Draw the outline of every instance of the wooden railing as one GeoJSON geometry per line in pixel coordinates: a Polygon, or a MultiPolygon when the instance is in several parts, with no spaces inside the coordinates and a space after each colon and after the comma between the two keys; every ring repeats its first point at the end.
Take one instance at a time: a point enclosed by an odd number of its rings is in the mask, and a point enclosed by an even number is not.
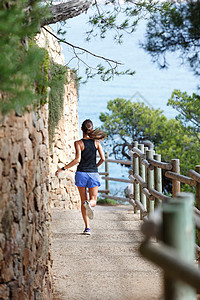
{"type": "MultiPolygon", "coordinates": [[[[179,195],[170,201],[165,203],[152,214],[150,214],[148,219],[142,224],[142,231],[145,237],[145,241],[141,243],[140,252],[143,256],[164,270],[163,280],[164,292],[164,300],[196,300],[197,298],[196,293],[200,293],[200,272],[194,264],[195,258],[195,232],[193,207],[194,197],[192,193],[179,193],[179,195]],[[151,241],[151,237],[156,238],[157,243],[151,241]]],[[[195,218],[195,223],[198,229],[200,229],[200,216],[195,218]]]]}
{"type": "MultiPolygon", "coordinates": [[[[164,300],[192,300],[196,299],[196,290],[200,293],[200,272],[193,266],[194,258],[193,254],[195,246],[198,261],[200,257],[200,165],[196,165],[195,170],[189,170],[188,176],[180,175],[179,159],[172,159],[171,162],[161,162],[161,154],[155,154],[155,151],[149,149],[142,144],[134,143],[134,147],[129,151],[129,155],[133,158],[130,162],[124,161],[112,160],[106,159],[106,163],[111,162],[126,164],[130,164],[129,176],[129,180],[125,181],[133,184],[133,194],[129,195],[129,199],[125,198],[134,206],[134,212],[140,211],[140,219],[144,220],[142,230],[146,238],[144,242],[141,244],[140,251],[144,256],[164,269],[164,300]],[[162,193],[162,173],[168,178],[172,180],[172,197],[162,193]],[[194,195],[189,193],[181,193],[181,183],[195,187],[195,202],[194,195]],[[158,247],[148,239],[154,237],[162,242],[158,247]],[[195,225],[197,232],[196,240],[197,244],[194,243],[194,230],[193,225],[195,225]]],[[[104,180],[108,183],[106,192],[101,196],[112,198],[109,194],[109,180],[121,181],[120,179],[114,178],[109,176],[108,165],[104,180]]],[[[113,197],[113,199],[121,200],[121,197],[113,197]]]]}
{"type": "MultiPolygon", "coordinates": [[[[107,197],[113,199],[124,201],[127,201],[134,206],[134,211],[140,210],[140,219],[147,218],[147,214],[154,212],[154,209],[160,205],[161,203],[170,201],[174,197],[181,191],[180,186],[180,182],[195,187],[196,206],[194,208],[194,217],[196,218],[200,216],[200,165],[196,165],[195,170],[189,170],[188,174],[189,176],[180,175],[180,170],[179,159],[172,159],[171,162],[161,162],[161,154],[155,154],[155,150],[150,150],[142,144],[138,144],[138,142],[133,142],[134,147],[129,151],[129,155],[133,158],[131,161],[110,159],[106,156],[105,167],[105,172],[99,174],[105,175],[101,178],[106,182],[106,190],[100,190],[102,193],[102,197],[107,197]],[[131,183],[133,184],[133,194],[129,194],[129,198],[121,197],[116,197],[109,194],[109,180],[131,183]],[[129,175],[129,179],[123,179],[110,177],[108,163],[119,163],[130,166],[129,175]],[[164,176],[172,180],[172,197],[162,194],[162,170],[166,170],[164,176]]],[[[197,234],[197,248],[200,253],[200,232],[198,229],[197,234]]]]}
{"type": "Polygon", "coordinates": [[[102,177],[103,180],[105,180],[105,189],[99,189],[99,191],[97,192],[101,193],[101,197],[112,199],[119,201],[129,201],[129,198],[124,197],[120,197],[114,196],[110,194],[110,186],[109,182],[112,181],[118,182],[127,183],[131,184],[132,183],[130,179],[129,179],[110,177],[109,168],[109,163],[123,164],[124,165],[132,166],[132,161],[124,160],[120,160],[112,159],[108,158],[108,156],[106,153],[105,166],[105,172],[99,172],[100,175],[104,175],[102,177]]]}

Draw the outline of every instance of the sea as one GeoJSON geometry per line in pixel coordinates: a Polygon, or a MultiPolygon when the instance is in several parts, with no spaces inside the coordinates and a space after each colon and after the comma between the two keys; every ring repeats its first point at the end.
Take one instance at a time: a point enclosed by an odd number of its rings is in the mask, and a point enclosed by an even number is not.
{"type": "MultiPolygon", "coordinates": [[[[172,53],[167,55],[168,69],[160,69],[158,63],[153,63],[150,55],[141,48],[140,44],[145,40],[146,25],[146,21],[139,22],[137,29],[134,33],[124,35],[123,44],[117,44],[113,39],[113,33],[109,32],[104,40],[97,37],[92,38],[89,42],[86,39],[86,34],[91,28],[88,22],[89,16],[93,14],[93,9],[89,9],[87,13],[84,13],[74,18],[67,20],[67,22],[62,28],[66,29],[65,38],[70,44],[86,49],[94,54],[118,61],[123,64],[118,70],[132,69],[136,73],[132,76],[124,75],[114,78],[107,82],[104,82],[97,76],[89,80],[84,84],[80,84],[79,89],[78,111],[79,113],[79,128],[84,120],[90,118],[93,122],[95,127],[101,126],[101,122],[99,119],[100,112],[107,112],[107,102],[116,98],[124,98],[133,101],[140,101],[156,109],[160,108],[168,119],[176,117],[177,113],[172,107],[167,106],[167,102],[171,95],[174,89],[179,89],[184,92],[191,94],[198,91],[199,80],[193,73],[187,64],[183,64],[177,53],[172,53]]],[[[84,77],[85,64],[93,67],[100,63],[104,62],[88,54],[83,54],[83,50],[77,50],[77,53],[84,63],[73,58],[73,48],[63,43],[62,44],[65,60],[68,66],[72,68],[78,69],[78,76],[84,77]]],[[[110,177],[128,178],[128,169],[119,164],[109,163],[110,177]]],[[[121,196],[128,183],[121,183],[112,181],[110,185],[111,194],[121,196]]],[[[60,24],[50,26],[56,31],[60,28],[60,24]]],[[[104,165],[99,169],[104,172],[104,165]]],[[[104,188],[104,182],[102,179],[102,188],[104,188]]]]}

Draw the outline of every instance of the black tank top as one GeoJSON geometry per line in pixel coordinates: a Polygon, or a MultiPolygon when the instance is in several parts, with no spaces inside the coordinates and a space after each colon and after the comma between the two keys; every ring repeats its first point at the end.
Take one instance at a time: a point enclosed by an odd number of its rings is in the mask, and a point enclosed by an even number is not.
{"type": "Polygon", "coordinates": [[[82,172],[89,172],[94,173],[98,172],[98,170],[96,162],[96,152],[97,150],[95,146],[95,141],[91,139],[82,139],[82,140],[84,144],[84,149],[85,150],[81,151],[81,160],[78,166],[77,171],[82,172]]]}

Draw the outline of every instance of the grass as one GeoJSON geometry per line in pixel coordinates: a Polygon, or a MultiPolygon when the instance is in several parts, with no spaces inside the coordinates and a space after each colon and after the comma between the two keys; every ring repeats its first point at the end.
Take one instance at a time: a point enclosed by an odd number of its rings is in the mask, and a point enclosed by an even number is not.
{"type": "Polygon", "coordinates": [[[118,205],[118,202],[115,200],[107,198],[98,198],[97,200],[97,204],[104,205],[109,205],[113,206],[118,205]]]}

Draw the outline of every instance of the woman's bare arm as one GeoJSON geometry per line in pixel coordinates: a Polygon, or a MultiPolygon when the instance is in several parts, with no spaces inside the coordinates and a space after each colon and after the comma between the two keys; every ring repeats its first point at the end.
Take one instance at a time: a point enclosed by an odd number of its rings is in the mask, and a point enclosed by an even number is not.
{"type": "Polygon", "coordinates": [[[65,169],[65,170],[70,168],[74,166],[80,162],[81,158],[81,149],[79,141],[76,141],[74,144],[76,153],[75,154],[75,159],[70,162],[70,163],[66,165],[62,168],[57,170],[55,174],[56,175],[58,175],[59,172],[64,171],[63,168],[65,169]]]}

